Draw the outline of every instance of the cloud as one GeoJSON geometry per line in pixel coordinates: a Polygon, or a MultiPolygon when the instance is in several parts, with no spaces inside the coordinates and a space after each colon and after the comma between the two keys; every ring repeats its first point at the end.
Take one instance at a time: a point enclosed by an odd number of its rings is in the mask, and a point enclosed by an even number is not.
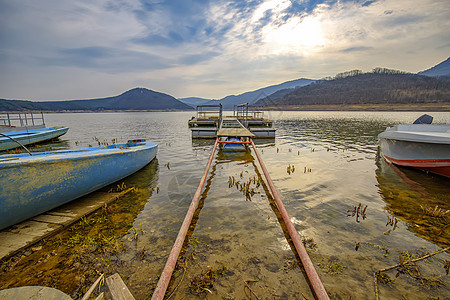
{"type": "Polygon", "coordinates": [[[161,56],[153,55],[144,52],[132,51],[118,48],[98,47],[84,47],[82,48],[72,48],[59,50],[59,55],[53,55],[50,57],[34,57],[38,62],[45,66],[74,67],[79,68],[94,69],[103,72],[110,72],[121,73],[141,71],[151,69],[155,70],[167,68],[174,66],[168,60],[161,56]]]}
{"type": "Polygon", "coordinates": [[[203,53],[195,54],[183,56],[179,59],[179,63],[183,65],[193,65],[201,63],[207,61],[209,61],[211,58],[219,56],[220,54],[219,52],[209,51],[205,53],[203,53]]]}
{"type": "Polygon", "coordinates": [[[364,51],[373,50],[373,47],[368,47],[361,46],[357,47],[352,47],[341,50],[341,51],[345,53],[354,52],[364,51]]]}
{"type": "Polygon", "coordinates": [[[112,91],[130,89],[134,84],[166,92],[179,97],[187,95],[218,98],[301,77],[320,78],[355,68],[369,70],[376,66],[400,69],[413,72],[425,69],[448,57],[450,34],[450,14],[445,0],[423,0],[420,5],[411,5],[411,0],[253,0],[249,1],[225,0],[97,0],[59,1],[55,0],[27,1],[12,1],[0,0],[0,65],[2,72],[0,83],[1,97],[48,98],[62,99],[65,92],[72,91],[65,83],[78,83],[86,87],[76,89],[67,98],[89,97],[89,90],[95,96],[103,90],[105,95],[112,95],[112,91]],[[54,86],[66,86],[61,91],[54,86]],[[89,84],[95,79],[96,85],[89,84]]]}
{"type": "Polygon", "coordinates": [[[362,6],[365,7],[369,6],[376,2],[377,1],[367,1],[363,3],[362,6]]]}

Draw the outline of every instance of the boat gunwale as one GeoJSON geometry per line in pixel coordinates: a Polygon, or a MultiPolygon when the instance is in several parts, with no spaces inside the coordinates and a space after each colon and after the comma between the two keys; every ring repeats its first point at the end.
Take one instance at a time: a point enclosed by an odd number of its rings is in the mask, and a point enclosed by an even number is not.
{"type": "Polygon", "coordinates": [[[122,147],[116,147],[106,146],[87,148],[61,150],[46,152],[32,152],[32,156],[26,153],[16,154],[12,154],[0,156],[0,168],[16,167],[20,165],[31,165],[39,163],[52,163],[58,161],[73,161],[85,159],[94,159],[98,157],[109,157],[115,155],[144,151],[159,147],[158,144],[153,142],[146,142],[130,146],[125,146],[128,144],[114,144],[122,147]]]}
{"type": "Polygon", "coordinates": [[[22,136],[26,137],[32,135],[41,134],[49,132],[60,131],[68,130],[69,128],[70,127],[62,126],[55,126],[53,127],[49,127],[37,129],[24,130],[18,131],[5,132],[4,134],[8,136],[16,137],[17,136],[22,136]]]}
{"type": "Polygon", "coordinates": [[[388,127],[385,131],[381,132],[378,136],[379,139],[395,140],[415,143],[444,144],[450,144],[450,124],[399,124],[392,127],[388,127]]]}

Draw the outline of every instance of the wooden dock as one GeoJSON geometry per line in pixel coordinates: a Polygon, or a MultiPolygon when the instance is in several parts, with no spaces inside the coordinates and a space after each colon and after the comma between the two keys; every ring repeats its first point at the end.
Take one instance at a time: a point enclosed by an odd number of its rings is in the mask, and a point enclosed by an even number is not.
{"type": "Polygon", "coordinates": [[[242,123],[236,118],[230,118],[228,119],[223,119],[220,125],[219,129],[217,133],[217,137],[239,137],[237,138],[246,137],[253,137],[255,136],[248,128],[244,127],[242,123]]]}
{"type": "Polygon", "coordinates": [[[220,128],[217,133],[217,137],[254,137],[255,135],[245,128],[220,128]]]}
{"type": "Polygon", "coordinates": [[[99,192],[95,192],[70,202],[52,210],[0,231],[0,260],[6,259],[13,255],[19,251],[32,245],[45,238],[55,234],[87,215],[93,212],[107,204],[119,198],[133,189],[131,188],[124,191],[115,193],[99,192]]]}
{"type": "Polygon", "coordinates": [[[192,134],[192,138],[199,139],[214,139],[217,137],[232,137],[259,138],[275,138],[275,130],[272,126],[272,121],[268,119],[264,118],[262,110],[255,106],[246,104],[241,105],[236,105],[232,115],[223,115],[222,105],[201,105],[197,106],[197,115],[187,122],[192,134]],[[233,130],[221,130],[227,128],[222,124],[230,121],[238,121],[246,130],[241,130],[237,131],[233,130]]]}

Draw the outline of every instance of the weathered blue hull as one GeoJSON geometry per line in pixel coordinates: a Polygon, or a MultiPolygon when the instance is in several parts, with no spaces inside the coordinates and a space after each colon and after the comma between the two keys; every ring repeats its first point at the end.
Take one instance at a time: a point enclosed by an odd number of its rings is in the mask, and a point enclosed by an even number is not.
{"type": "Polygon", "coordinates": [[[35,153],[31,156],[27,154],[7,155],[0,156],[0,229],[2,229],[32,217],[83,196],[132,174],[151,162],[157,154],[157,143],[138,142],[125,144],[102,147],[35,153]]]}
{"type": "Polygon", "coordinates": [[[67,127],[51,127],[49,128],[32,129],[28,130],[9,132],[4,132],[5,135],[12,137],[14,140],[7,137],[0,136],[0,151],[17,148],[21,146],[13,140],[20,142],[23,145],[27,145],[32,144],[59,137],[67,132],[69,128],[67,127]]]}
{"type": "Polygon", "coordinates": [[[235,138],[231,137],[233,138],[228,138],[227,141],[233,142],[235,143],[227,143],[223,144],[222,150],[225,151],[245,151],[246,149],[244,144],[239,144],[240,140],[239,138],[235,138]]]}

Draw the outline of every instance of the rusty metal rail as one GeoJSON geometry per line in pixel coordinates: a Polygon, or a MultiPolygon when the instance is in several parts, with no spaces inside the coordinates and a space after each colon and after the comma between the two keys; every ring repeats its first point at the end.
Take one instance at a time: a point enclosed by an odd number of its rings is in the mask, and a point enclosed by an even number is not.
{"type": "Polygon", "coordinates": [[[156,287],[151,299],[154,300],[162,300],[164,297],[177,261],[178,257],[180,253],[195,211],[197,207],[202,190],[213,158],[218,144],[218,138],[217,138],[202,177],[200,181],[199,185],[194,195],[191,203],[185,217],[169,256],[156,287]]]}
{"type": "Polygon", "coordinates": [[[219,144],[251,144],[251,142],[239,141],[218,141],[219,144]]]}
{"type": "Polygon", "coordinates": [[[291,221],[287,212],[264,164],[260,156],[252,139],[247,142],[222,142],[217,138],[198,187],[194,195],[191,203],[168,259],[152,296],[152,300],[163,300],[179,255],[195,211],[197,207],[202,190],[218,144],[223,143],[251,144],[268,184],[279,211],[285,224],[307,276],[309,282],[316,299],[321,300],[329,300],[328,295],[313,265],[297,231],[291,221]]]}
{"type": "Polygon", "coordinates": [[[313,291],[317,299],[322,300],[329,299],[325,289],[317,273],[305,248],[297,231],[292,223],[288,214],[282,202],[277,190],[274,185],[266,168],[260,156],[252,139],[250,139],[251,144],[254,150],[257,157],[259,163],[268,183],[270,189],[273,197],[277,205],[284,222],[301,261],[304,268],[313,291]]]}

